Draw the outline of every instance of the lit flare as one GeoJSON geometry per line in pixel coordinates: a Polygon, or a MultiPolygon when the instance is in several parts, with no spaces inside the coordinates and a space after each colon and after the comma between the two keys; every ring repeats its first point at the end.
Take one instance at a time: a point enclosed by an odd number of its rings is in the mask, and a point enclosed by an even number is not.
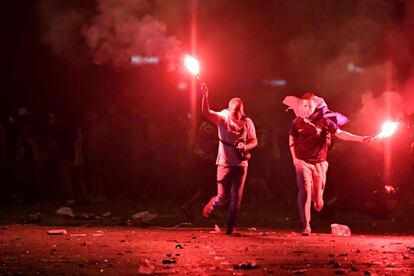
{"type": "Polygon", "coordinates": [[[397,122],[389,122],[389,121],[384,123],[381,130],[376,136],[376,137],[381,138],[385,138],[393,135],[395,132],[397,128],[399,123],[397,122]]]}
{"type": "Polygon", "coordinates": [[[199,77],[200,71],[200,67],[199,63],[197,59],[189,55],[186,55],[184,58],[184,64],[188,71],[195,76],[199,77]]]}

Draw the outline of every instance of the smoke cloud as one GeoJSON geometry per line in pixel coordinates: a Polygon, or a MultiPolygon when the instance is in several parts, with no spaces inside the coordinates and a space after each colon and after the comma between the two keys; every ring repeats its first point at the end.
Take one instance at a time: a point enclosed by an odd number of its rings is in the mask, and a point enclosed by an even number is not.
{"type": "Polygon", "coordinates": [[[132,55],[136,54],[161,56],[170,60],[174,58],[179,51],[180,43],[174,36],[168,36],[166,24],[149,14],[150,10],[150,6],[147,0],[134,1],[130,0],[100,0],[98,3],[98,13],[91,22],[93,23],[83,28],[83,33],[86,39],[86,43],[90,48],[95,64],[112,64],[116,66],[121,66],[129,62],[132,55]]]}
{"type": "Polygon", "coordinates": [[[353,122],[353,126],[366,135],[375,133],[386,120],[393,120],[393,121],[402,119],[406,111],[403,107],[405,100],[400,93],[393,91],[387,91],[376,95],[371,92],[366,92],[361,95],[361,108],[350,118],[353,122]]]}
{"type": "Polygon", "coordinates": [[[176,58],[180,50],[180,41],[175,37],[167,34],[167,27],[165,23],[152,15],[152,7],[149,0],[98,0],[97,5],[87,12],[87,7],[80,5],[75,5],[69,0],[70,8],[66,7],[60,2],[44,0],[39,6],[44,32],[41,40],[50,47],[55,55],[68,60],[73,58],[74,49],[79,48],[79,41],[86,45],[94,63],[101,65],[109,65],[119,67],[129,64],[133,55],[151,55],[166,59],[171,62],[176,58]]]}

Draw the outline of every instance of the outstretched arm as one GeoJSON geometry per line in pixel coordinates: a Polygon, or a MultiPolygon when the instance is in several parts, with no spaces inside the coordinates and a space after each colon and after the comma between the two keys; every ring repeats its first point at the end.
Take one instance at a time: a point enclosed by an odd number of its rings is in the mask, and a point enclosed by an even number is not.
{"type": "Polygon", "coordinates": [[[362,136],[356,135],[340,129],[338,129],[335,134],[335,136],[341,140],[348,141],[365,143],[369,143],[372,141],[373,137],[371,136],[362,136]]]}
{"type": "Polygon", "coordinates": [[[206,117],[208,119],[212,122],[216,124],[218,124],[220,117],[217,112],[214,111],[210,109],[209,101],[208,98],[208,94],[209,90],[205,82],[203,82],[201,86],[201,89],[203,93],[202,102],[202,112],[206,117]]]}

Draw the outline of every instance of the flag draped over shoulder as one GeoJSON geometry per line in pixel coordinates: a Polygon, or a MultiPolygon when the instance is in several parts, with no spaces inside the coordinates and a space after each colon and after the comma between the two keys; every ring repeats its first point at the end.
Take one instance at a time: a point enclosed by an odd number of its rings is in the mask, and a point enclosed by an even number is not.
{"type": "MultiPolygon", "coordinates": [[[[330,120],[339,126],[344,125],[350,121],[347,117],[340,113],[329,110],[327,105],[323,98],[315,96],[314,100],[316,103],[316,108],[314,112],[311,116],[313,118],[326,118],[330,120]]],[[[302,99],[294,96],[286,96],[283,101],[283,105],[284,104],[288,106],[287,110],[292,109],[297,117],[303,117],[301,109],[301,103],[302,99]]]]}

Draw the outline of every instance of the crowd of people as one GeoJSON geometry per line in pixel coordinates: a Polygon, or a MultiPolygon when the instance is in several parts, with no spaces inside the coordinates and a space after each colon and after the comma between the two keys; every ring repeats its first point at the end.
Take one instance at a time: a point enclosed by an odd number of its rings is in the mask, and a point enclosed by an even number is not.
{"type": "Polygon", "coordinates": [[[186,135],[180,136],[176,135],[177,129],[186,131],[186,120],[177,116],[169,121],[150,119],[134,114],[119,114],[112,110],[102,113],[89,111],[76,117],[72,114],[54,113],[26,108],[20,108],[2,120],[0,127],[1,167],[1,177],[3,185],[2,200],[66,202],[71,201],[87,202],[93,200],[106,200],[124,198],[140,199],[165,197],[185,186],[189,171],[185,166],[191,153],[187,147],[186,135]]]}
{"type": "MultiPolygon", "coordinates": [[[[118,112],[112,109],[105,112],[88,111],[82,114],[73,114],[60,112],[49,112],[39,108],[35,109],[22,107],[3,117],[0,126],[0,177],[2,184],[1,202],[81,202],[103,201],[120,199],[143,200],[156,200],[161,199],[182,202],[200,187],[211,185],[206,176],[206,163],[214,167],[208,160],[217,153],[215,147],[217,141],[215,136],[209,137],[207,121],[198,122],[199,129],[196,133],[196,143],[190,143],[191,135],[190,118],[177,113],[172,113],[156,118],[132,112],[118,112]],[[208,153],[199,152],[202,146],[208,153]],[[199,156],[205,154],[211,157],[199,156]]],[[[258,171],[256,175],[262,177],[267,174],[258,171]]],[[[263,183],[263,189],[269,188],[263,183]]],[[[258,180],[253,176],[252,181],[258,180]]],[[[269,193],[264,190],[263,194],[269,193]]]]}
{"type": "MultiPolygon", "coordinates": [[[[259,124],[248,127],[242,126],[246,121],[241,98],[233,98],[229,103],[229,107],[219,112],[210,110],[208,105],[203,107],[204,118],[200,118],[195,129],[191,117],[182,112],[169,112],[156,116],[146,113],[109,109],[105,112],[89,111],[82,113],[49,112],[39,108],[19,108],[0,119],[0,178],[3,184],[0,198],[1,202],[71,202],[86,203],[101,201],[130,199],[139,201],[152,200],[169,200],[178,204],[190,220],[194,218],[193,205],[199,202],[207,204],[204,209],[204,216],[209,217],[213,210],[220,207],[230,200],[229,233],[233,231],[244,188],[246,190],[243,202],[250,204],[275,201],[292,207],[297,200],[304,233],[310,233],[310,207],[313,200],[315,210],[320,211],[323,205],[327,166],[326,158],[329,145],[334,137],[344,140],[366,142],[369,137],[356,136],[339,129],[340,121],[325,131],[317,125],[321,118],[332,120],[333,113],[322,103],[322,109],[315,108],[314,95],[310,94],[299,102],[309,104],[300,108],[310,111],[304,115],[298,115],[291,126],[289,143],[289,127],[285,129],[259,124]],[[235,155],[229,159],[235,149],[239,151],[252,150],[253,158],[249,162],[249,169],[242,173],[239,180],[234,180],[235,171],[246,166],[248,162],[235,155]],[[314,133],[317,150],[308,147],[314,133]],[[320,134],[319,129],[323,131],[323,150],[318,146],[320,134]],[[317,131],[302,138],[308,128],[317,131]],[[246,139],[233,145],[235,138],[246,139]],[[297,188],[293,183],[296,170],[297,188]]],[[[356,152],[344,152],[339,146],[331,155],[334,164],[333,182],[345,184],[349,189],[349,176],[343,169],[344,160],[366,151],[361,148],[356,152]]],[[[382,158],[358,166],[375,170],[372,174],[381,175],[382,158]]],[[[411,161],[414,165],[413,147],[411,143],[411,161]]],[[[370,156],[375,156],[370,153],[363,160],[368,161],[370,156]]],[[[407,182],[407,178],[403,175],[400,180],[407,182]]],[[[406,186],[399,189],[413,190],[406,186]]],[[[204,99],[208,93],[205,88],[204,99]]]]}

